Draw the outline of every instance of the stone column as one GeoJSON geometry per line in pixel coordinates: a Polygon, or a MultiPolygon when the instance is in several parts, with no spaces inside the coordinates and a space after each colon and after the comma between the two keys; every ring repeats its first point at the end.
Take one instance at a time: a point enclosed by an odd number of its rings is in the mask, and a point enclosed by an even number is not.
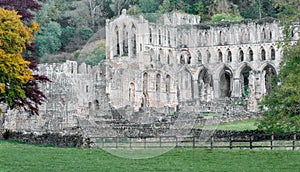
{"type": "Polygon", "coordinates": [[[233,88],[232,92],[231,97],[241,97],[241,95],[240,88],[241,90],[240,85],[240,78],[234,78],[233,84],[233,88]]]}
{"type": "Polygon", "coordinates": [[[196,99],[200,97],[199,95],[198,82],[197,80],[193,80],[193,93],[194,97],[193,95],[194,99],[196,99]]]}
{"type": "Polygon", "coordinates": [[[214,98],[220,98],[220,87],[219,83],[220,85],[220,80],[214,79],[213,82],[213,86],[214,98]]]}

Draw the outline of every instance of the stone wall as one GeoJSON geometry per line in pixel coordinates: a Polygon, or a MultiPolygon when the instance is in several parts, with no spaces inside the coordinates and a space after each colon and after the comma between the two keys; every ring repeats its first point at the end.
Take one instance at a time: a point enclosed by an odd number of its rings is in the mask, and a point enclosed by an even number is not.
{"type": "MultiPolygon", "coordinates": [[[[34,116],[18,111],[7,110],[0,118],[0,128],[9,129],[13,131],[44,133],[60,133],[64,135],[72,132],[72,128],[80,128],[83,137],[112,135],[121,136],[125,133],[124,127],[134,128],[134,126],[150,126],[151,132],[140,130],[132,134],[143,135],[158,133],[153,127],[166,124],[166,129],[171,129],[174,123],[181,124],[187,127],[190,121],[197,122],[200,113],[217,113],[223,115],[219,117],[213,117],[214,122],[222,122],[258,116],[260,112],[257,105],[262,96],[270,92],[270,76],[278,74],[283,51],[275,45],[282,41],[282,28],[275,19],[266,19],[258,21],[245,21],[232,23],[226,22],[218,24],[200,23],[200,18],[186,14],[174,13],[162,15],[162,22],[151,22],[140,16],[128,16],[124,10],[121,16],[106,23],[106,45],[107,59],[96,66],[91,66],[71,61],[59,64],[39,64],[39,73],[48,76],[53,82],[41,85],[41,90],[47,95],[47,101],[40,107],[39,116],[34,116]]],[[[291,43],[299,39],[299,33],[295,31],[291,43]]],[[[295,23],[295,28],[299,30],[299,25],[295,23]]]]}

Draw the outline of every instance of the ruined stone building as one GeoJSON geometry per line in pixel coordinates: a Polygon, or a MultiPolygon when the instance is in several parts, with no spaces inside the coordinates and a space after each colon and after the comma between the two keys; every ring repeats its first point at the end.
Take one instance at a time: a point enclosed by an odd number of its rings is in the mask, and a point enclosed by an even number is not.
{"type": "MultiPolygon", "coordinates": [[[[108,66],[107,87],[112,104],[117,107],[128,105],[138,108],[143,106],[158,107],[168,106],[175,107],[181,102],[193,100],[198,100],[204,102],[216,101],[228,98],[248,98],[249,110],[257,111],[257,102],[262,96],[270,91],[270,76],[277,74],[282,56],[282,50],[277,45],[283,40],[282,29],[275,19],[267,19],[259,21],[245,21],[237,23],[222,22],[217,24],[205,23],[200,23],[200,17],[186,14],[178,13],[165,14],[155,22],[150,22],[141,16],[137,17],[126,15],[125,9],[120,17],[111,21],[107,21],[106,28],[107,60],[108,66]]],[[[293,39],[299,39],[297,27],[294,31],[293,39]]]]}
{"type": "MultiPolygon", "coordinates": [[[[258,21],[247,20],[242,22],[200,23],[200,17],[181,13],[171,13],[158,16],[155,21],[142,16],[129,16],[124,9],[122,15],[115,19],[106,21],[106,46],[107,60],[93,67],[73,61],[68,61],[61,64],[40,64],[40,73],[47,75],[53,82],[41,86],[48,98],[46,103],[40,107],[40,116],[29,117],[23,114],[10,111],[2,118],[2,127],[12,129],[31,131],[60,131],[67,128],[89,125],[90,126],[102,126],[109,115],[115,109],[130,107],[135,113],[148,108],[154,108],[165,115],[184,109],[193,113],[210,112],[216,112],[224,114],[254,112],[258,110],[257,103],[262,97],[270,91],[270,76],[278,74],[283,52],[279,45],[283,39],[282,28],[276,19],[266,19],[258,21]],[[234,105],[234,102],[245,102],[244,106],[234,105]]],[[[294,26],[291,41],[299,40],[299,25],[294,26]]]]}

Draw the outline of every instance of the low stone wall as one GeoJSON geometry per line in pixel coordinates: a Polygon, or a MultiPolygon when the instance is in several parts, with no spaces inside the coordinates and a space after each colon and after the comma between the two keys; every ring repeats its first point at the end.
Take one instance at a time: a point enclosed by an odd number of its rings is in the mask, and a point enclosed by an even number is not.
{"type": "Polygon", "coordinates": [[[85,142],[84,138],[80,135],[62,135],[58,133],[47,133],[40,135],[38,135],[31,133],[30,134],[18,132],[14,132],[7,130],[2,130],[0,133],[0,140],[14,140],[26,143],[33,144],[40,144],[57,146],[64,147],[83,147],[85,146],[85,142]]]}

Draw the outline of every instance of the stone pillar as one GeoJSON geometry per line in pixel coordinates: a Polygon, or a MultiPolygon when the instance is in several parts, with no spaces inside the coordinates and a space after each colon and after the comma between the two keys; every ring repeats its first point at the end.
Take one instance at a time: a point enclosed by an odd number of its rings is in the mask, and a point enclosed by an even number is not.
{"type": "Polygon", "coordinates": [[[193,82],[193,93],[194,97],[193,95],[194,99],[200,98],[199,93],[198,82],[199,81],[195,80],[193,82]]]}
{"type": "Polygon", "coordinates": [[[220,98],[220,87],[219,83],[220,85],[220,80],[214,79],[213,82],[213,86],[214,98],[220,98]]]}
{"type": "Polygon", "coordinates": [[[241,90],[240,85],[240,79],[238,78],[234,78],[233,84],[233,88],[231,97],[241,97],[241,95],[240,88],[241,90]]]}

